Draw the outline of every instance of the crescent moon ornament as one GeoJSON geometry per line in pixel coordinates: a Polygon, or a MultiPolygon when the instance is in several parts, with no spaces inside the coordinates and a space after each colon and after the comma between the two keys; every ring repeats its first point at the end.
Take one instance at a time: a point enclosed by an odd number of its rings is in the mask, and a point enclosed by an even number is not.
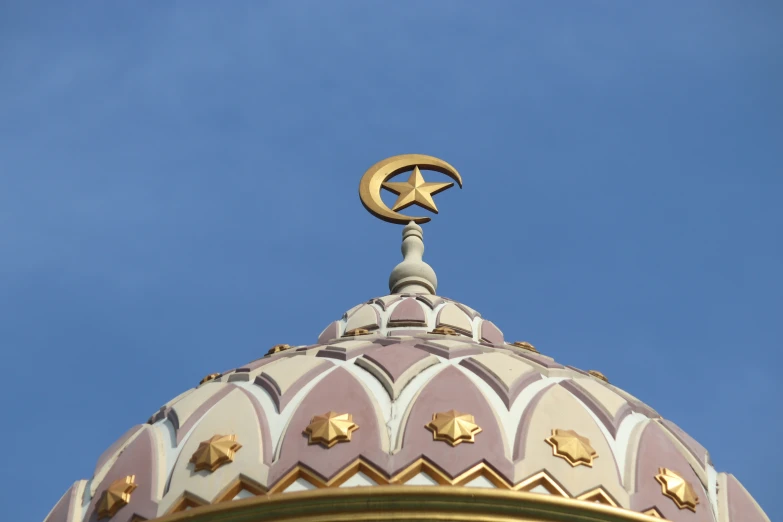
{"type": "Polygon", "coordinates": [[[417,154],[405,154],[391,157],[378,162],[367,170],[360,181],[359,193],[362,204],[370,213],[382,220],[395,224],[422,223],[429,222],[431,218],[424,216],[407,216],[396,212],[415,204],[437,213],[439,213],[431,196],[452,187],[455,183],[439,183],[425,182],[420,169],[435,171],[447,175],[462,188],[462,178],[456,169],[448,163],[432,156],[417,154]],[[391,209],[381,199],[382,187],[398,195],[398,199],[391,209]],[[398,174],[410,171],[413,171],[407,182],[388,182],[389,179],[398,174]]]}

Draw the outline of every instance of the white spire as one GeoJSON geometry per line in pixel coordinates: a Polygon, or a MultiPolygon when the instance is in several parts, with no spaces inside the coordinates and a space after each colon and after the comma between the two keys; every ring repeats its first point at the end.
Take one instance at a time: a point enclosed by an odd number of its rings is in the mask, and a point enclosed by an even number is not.
{"type": "Polygon", "coordinates": [[[435,294],[437,287],[437,278],[433,269],[422,260],[424,251],[423,234],[422,228],[412,220],[403,230],[403,240],[401,250],[404,260],[394,268],[389,278],[389,287],[392,294],[403,293],[416,293],[435,294]]]}

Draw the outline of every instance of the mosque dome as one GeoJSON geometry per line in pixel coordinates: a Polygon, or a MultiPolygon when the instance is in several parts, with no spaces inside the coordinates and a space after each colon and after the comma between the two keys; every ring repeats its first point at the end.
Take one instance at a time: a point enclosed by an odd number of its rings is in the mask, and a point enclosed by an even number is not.
{"type": "Polygon", "coordinates": [[[276,345],[264,356],[245,365],[205,377],[198,385],[165,404],[144,423],[132,427],[99,457],[92,479],[77,481],[53,508],[45,522],[229,521],[296,520],[652,521],[658,519],[682,522],[770,522],[768,517],[733,475],[716,471],[705,448],[646,404],[610,383],[601,372],[562,365],[529,343],[505,339],[501,329],[469,306],[436,294],[436,274],[423,260],[423,230],[412,222],[403,228],[403,261],[391,272],[390,293],[354,306],[322,331],[315,344],[303,346],[276,345]]]}

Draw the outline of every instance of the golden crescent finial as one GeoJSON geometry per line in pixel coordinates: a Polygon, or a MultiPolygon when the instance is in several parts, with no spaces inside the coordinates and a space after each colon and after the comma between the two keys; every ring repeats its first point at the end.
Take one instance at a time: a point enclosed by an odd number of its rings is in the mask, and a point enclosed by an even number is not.
{"type": "Polygon", "coordinates": [[[359,191],[361,202],[369,212],[380,219],[394,224],[425,223],[431,220],[425,216],[407,216],[396,212],[415,204],[437,213],[437,209],[431,196],[451,187],[454,183],[437,183],[425,182],[419,169],[436,171],[447,175],[462,188],[462,178],[456,169],[448,163],[432,156],[417,154],[406,154],[391,157],[378,162],[366,171],[360,182],[359,191]],[[393,208],[389,208],[381,199],[381,188],[385,188],[399,196],[393,208]],[[388,182],[389,179],[398,174],[411,171],[412,174],[408,182],[388,182]]]}

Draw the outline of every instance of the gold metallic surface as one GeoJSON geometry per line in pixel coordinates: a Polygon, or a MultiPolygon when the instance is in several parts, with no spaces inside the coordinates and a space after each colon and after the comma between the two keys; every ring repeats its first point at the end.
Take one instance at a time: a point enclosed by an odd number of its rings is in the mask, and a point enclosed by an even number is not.
{"type": "Polygon", "coordinates": [[[595,370],[589,370],[587,373],[592,376],[596,378],[605,382],[609,383],[608,379],[607,378],[604,374],[599,371],[595,370]]]}
{"type": "Polygon", "coordinates": [[[571,430],[553,429],[550,437],[544,440],[553,448],[553,455],[565,459],[572,466],[585,465],[592,468],[593,459],[597,458],[598,454],[591,445],[588,438],[578,435],[575,431],[571,430]]]}
{"type": "Polygon", "coordinates": [[[699,499],[692,485],[676,472],[666,468],[659,468],[659,473],[654,477],[661,485],[662,493],[674,501],[678,508],[683,509],[688,509],[695,512],[699,499]]]}
{"type": "Polygon", "coordinates": [[[271,355],[279,353],[288,350],[292,348],[292,346],[288,344],[277,344],[279,345],[275,345],[271,348],[269,350],[266,355],[271,355]]]}
{"type": "Polygon", "coordinates": [[[586,501],[599,503],[616,507],[619,507],[615,500],[603,489],[603,488],[599,487],[594,489],[577,496],[577,499],[586,501]]]}
{"type": "Polygon", "coordinates": [[[362,328],[355,328],[345,332],[342,337],[352,337],[370,334],[370,331],[366,329],[362,328]]]}
{"type": "Polygon", "coordinates": [[[450,410],[445,412],[441,412],[433,414],[432,421],[424,427],[433,433],[433,440],[438,440],[446,442],[452,446],[456,446],[462,442],[475,443],[475,435],[483,431],[474,421],[473,415],[456,411],[457,410],[450,410]]]}
{"type": "Polygon", "coordinates": [[[390,480],[390,483],[403,485],[417,475],[422,473],[433,479],[437,484],[447,486],[461,486],[466,484],[479,477],[483,477],[487,479],[497,487],[503,489],[509,489],[510,485],[496,472],[491,468],[483,463],[475,465],[456,477],[452,478],[439,469],[439,468],[423,458],[420,458],[398,473],[390,480]]]}
{"type": "Polygon", "coordinates": [[[113,482],[103,493],[97,505],[97,515],[99,520],[105,518],[110,518],[114,516],[120,508],[129,504],[131,497],[131,493],[136,489],[137,485],[135,482],[135,475],[129,475],[113,482]]]}
{"type": "Polygon", "coordinates": [[[319,489],[326,488],[337,488],[357,473],[363,473],[379,484],[383,485],[387,485],[392,483],[384,474],[359,458],[343,469],[330,479],[326,481],[306,467],[298,465],[288,473],[279,479],[269,490],[269,494],[282,493],[292,484],[297,480],[301,479],[319,489]]]}
{"type": "Polygon", "coordinates": [[[416,166],[413,171],[407,182],[385,182],[381,186],[399,196],[391,210],[396,212],[404,209],[414,204],[416,204],[434,213],[438,213],[437,208],[432,198],[432,196],[453,186],[453,183],[448,183],[426,182],[425,181],[418,166],[416,166]]]}
{"type": "Polygon", "coordinates": [[[352,522],[361,520],[452,521],[479,522],[562,522],[566,520],[578,520],[582,522],[653,522],[660,519],[639,513],[598,503],[537,493],[458,486],[423,486],[382,485],[371,487],[343,488],[334,489],[322,488],[302,492],[266,495],[201,507],[155,519],[155,522],[207,522],[217,520],[224,522],[241,522],[283,520],[287,522],[352,522]]]}
{"type": "Polygon", "coordinates": [[[452,328],[444,326],[441,326],[434,329],[434,330],[430,332],[431,334],[444,335],[456,336],[460,335],[457,331],[452,328]]]}
{"type": "Polygon", "coordinates": [[[207,470],[212,473],[222,465],[233,461],[235,452],[242,448],[241,444],[236,442],[236,435],[232,434],[228,435],[216,435],[207,440],[200,443],[190,460],[194,465],[195,471],[207,470]]]}
{"type": "Polygon", "coordinates": [[[517,341],[513,343],[512,342],[512,346],[536,353],[540,353],[539,352],[531,343],[522,341],[517,341]]]}
{"type": "Polygon", "coordinates": [[[198,385],[202,385],[215,379],[221,376],[221,374],[219,373],[211,373],[203,378],[198,385]]]}
{"type": "Polygon", "coordinates": [[[173,513],[207,505],[210,504],[204,502],[192,495],[187,492],[185,492],[179,500],[169,509],[167,513],[173,513]]]}
{"type": "Polygon", "coordinates": [[[420,224],[430,221],[429,217],[406,216],[395,211],[416,204],[437,212],[431,196],[450,187],[454,183],[425,183],[419,169],[431,170],[442,173],[450,177],[462,188],[462,179],[456,169],[445,161],[430,156],[418,154],[407,154],[387,158],[370,167],[362,177],[359,188],[360,198],[364,206],[371,214],[387,222],[405,225],[412,221],[420,224]],[[382,186],[400,195],[394,206],[394,211],[384,204],[381,198],[382,186]],[[399,182],[386,183],[389,179],[398,174],[410,171],[414,171],[407,183],[399,182]]]}
{"type": "Polygon", "coordinates": [[[663,515],[660,512],[660,511],[655,508],[651,508],[647,510],[642,513],[644,514],[654,518],[660,519],[664,519],[663,515]]]}
{"type": "Polygon", "coordinates": [[[522,481],[513,487],[514,490],[529,492],[538,487],[543,487],[551,495],[564,498],[571,498],[570,496],[561,485],[552,478],[546,470],[543,470],[522,481]]]}
{"type": "MultiPolygon", "coordinates": [[[[305,466],[299,465],[282,477],[266,492],[263,487],[240,479],[214,498],[212,504],[222,503],[222,508],[199,508],[194,512],[195,503],[186,498],[169,511],[169,515],[179,509],[192,508],[187,511],[195,516],[202,512],[220,514],[220,520],[230,521],[254,522],[258,520],[276,520],[274,512],[275,499],[287,499],[300,493],[284,493],[289,486],[300,479],[314,486],[329,509],[340,501],[346,490],[356,491],[358,495],[364,495],[363,491],[380,491],[383,498],[390,497],[393,504],[398,497],[393,491],[402,492],[402,496],[410,496],[416,492],[441,491],[443,487],[453,490],[476,491],[476,489],[463,487],[478,477],[485,477],[501,491],[516,493],[516,497],[494,497],[487,506],[496,506],[497,502],[513,500],[513,504],[533,502],[537,514],[542,508],[535,499],[540,496],[548,498],[558,497],[569,502],[559,505],[573,511],[574,519],[602,521],[653,520],[636,513],[619,508],[612,512],[612,518],[584,518],[591,512],[590,504],[616,505],[608,493],[599,487],[573,498],[545,471],[541,471],[515,485],[508,484],[495,470],[483,463],[479,463],[453,479],[422,457],[390,478],[370,464],[359,458],[341,470],[329,480],[325,480],[305,466]],[[379,485],[371,487],[338,489],[356,473],[363,473],[379,485]],[[406,482],[420,473],[428,474],[439,486],[405,486],[406,482]],[[257,514],[234,517],[228,514],[244,503],[258,506],[257,514]],[[243,488],[257,495],[257,499],[232,500],[243,488]],[[529,494],[530,490],[542,487],[551,495],[529,494]],[[392,492],[388,493],[383,492],[390,487],[392,492]]],[[[385,510],[377,502],[384,502],[371,494],[376,500],[363,517],[350,518],[347,512],[319,511],[324,520],[378,520],[385,510]]],[[[417,511],[407,508],[398,510],[394,520],[439,520],[448,511],[441,502],[436,510],[427,509],[428,514],[418,519],[417,511]]],[[[554,520],[560,522],[564,518],[523,518],[518,516],[509,519],[503,518],[499,520],[531,521],[554,520]]],[[[287,509],[279,516],[288,521],[293,514],[287,509]]],[[[210,514],[202,518],[196,518],[191,521],[211,521],[210,514]]],[[[297,520],[317,520],[311,515],[297,520]]],[[[417,503],[415,509],[426,509],[417,503]]],[[[443,517],[448,520],[459,520],[452,517],[443,517]]],[[[163,520],[170,520],[168,515],[163,520]]]]}
{"type": "Polygon", "coordinates": [[[433,479],[437,484],[447,486],[464,486],[476,478],[483,477],[493,483],[497,488],[506,490],[529,491],[539,486],[544,487],[550,494],[563,497],[570,498],[567,492],[544,471],[539,472],[515,485],[510,484],[493,469],[483,463],[479,463],[457,476],[452,478],[439,468],[423,458],[418,459],[389,479],[385,474],[360,458],[356,460],[341,470],[330,479],[327,482],[304,466],[297,466],[290,472],[276,482],[269,490],[270,494],[284,492],[286,488],[298,479],[304,480],[317,488],[337,488],[360,471],[380,485],[403,485],[418,474],[423,473],[433,479]]]}
{"type": "Polygon", "coordinates": [[[327,448],[330,448],[340,442],[349,442],[353,431],[357,430],[360,427],[353,422],[351,414],[345,412],[341,414],[331,411],[321,415],[314,416],[309,424],[303,432],[308,435],[308,440],[309,444],[321,444],[327,448]]]}
{"type": "Polygon", "coordinates": [[[251,482],[246,478],[240,475],[240,477],[234,481],[226,488],[214,498],[212,503],[228,502],[233,500],[241,491],[246,490],[255,496],[264,495],[266,494],[266,490],[258,484],[251,482]]]}

